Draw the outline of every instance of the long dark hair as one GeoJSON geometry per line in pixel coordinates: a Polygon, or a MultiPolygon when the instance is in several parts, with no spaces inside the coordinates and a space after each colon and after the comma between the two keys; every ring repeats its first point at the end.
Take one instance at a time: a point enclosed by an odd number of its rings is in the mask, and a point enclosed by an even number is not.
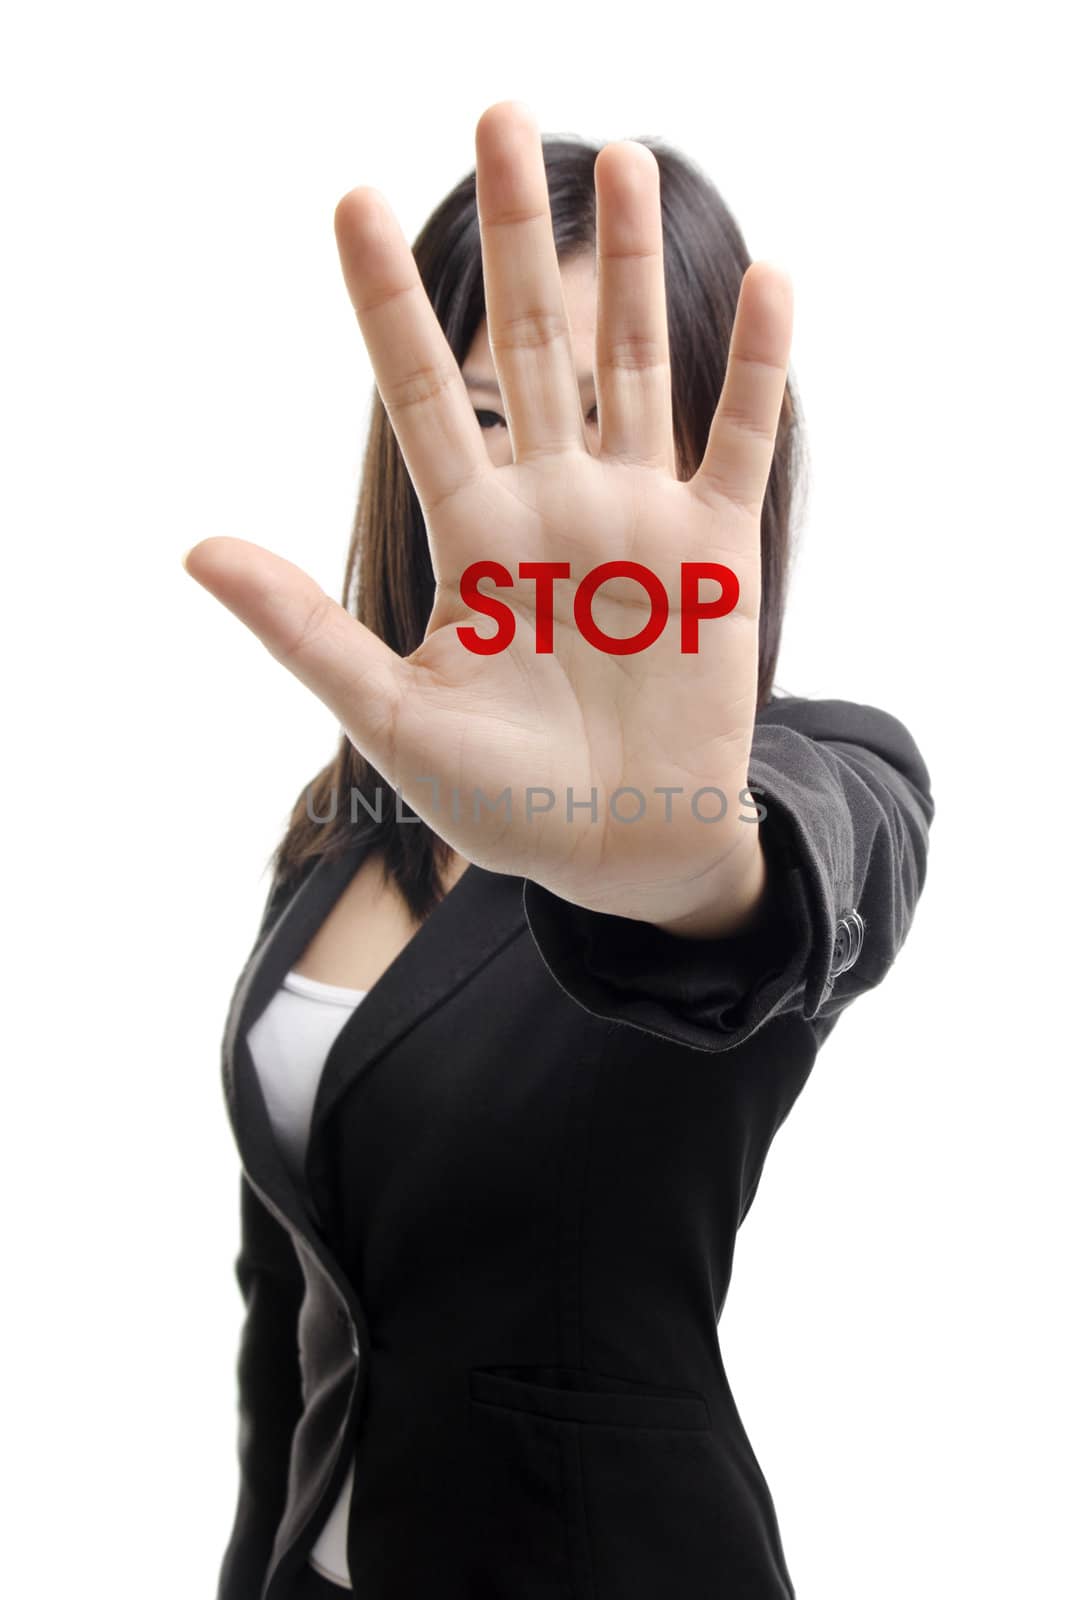
{"type": "MultiPolygon", "coordinates": [[[[697,471],[722,386],[741,281],[750,260],[740,229],[712,183],[688,159],[655,137],[639,140],[654,151],[659,167],[673,400],[679,476],[685,480],[697,471]]],[[[436,593],[422,511],[384,407],[375,388],[353,531],[345,567],[342,604],[400,655],[406,657],[422,642],[436,593]]],[[[450,847],[402,801],[403,822],[397,820],[397,793],[342,733],[333,758],[302,791],[270,863],[277,885],[321,855],[340,854],[352,840],[351,793],[367,797],[357,816],[360,835],[381,849],[386,873],[402,894],[415,919],[421,922],[442,896],[450,847]]],[[[486,313],[474,171],[470,171],[435,209],[411,247],[423,284],[456,359],[460,366],[486,313]]],[[[784,394],[775,453],[761,517],[762,572],[758,685],[759,708],[771,697],[780,643],[789,570],[794,501],[806,455],[791,379],[784,394]]],[[[600,147],[572,137],[545,136],[542,143],[557,254],[561,263],[596,247],[594,162],[600,147]]]]}

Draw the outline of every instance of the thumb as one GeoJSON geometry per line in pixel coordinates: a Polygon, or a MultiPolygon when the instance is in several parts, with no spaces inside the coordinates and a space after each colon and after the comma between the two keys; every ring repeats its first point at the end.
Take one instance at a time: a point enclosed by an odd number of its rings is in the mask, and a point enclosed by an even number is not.
{"type": "Polygon", "coordinates": [[[275,658],[300,680],[332,711],[356,747],[390,782],[395,763],[392,746],[396,712],[408,677],[404,660],[328,595],[300,567],[246,540],[219,535],[198,542],[182,557],[185,570],[245,624],[275,658]]]}

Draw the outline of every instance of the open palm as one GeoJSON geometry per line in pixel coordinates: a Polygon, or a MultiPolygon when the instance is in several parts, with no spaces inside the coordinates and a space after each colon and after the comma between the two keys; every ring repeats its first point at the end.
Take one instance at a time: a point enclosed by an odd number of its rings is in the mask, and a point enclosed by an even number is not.
{"type": "MultiPolygon", "coordinates": [[[[758,848],[757,830],[740,815],[757,704],[761,515],[787,375],[792,296],[787,278],[763,262],[747,270],[740,292],[725,380],[701,466],[687,483],[676,476],[658,169],[653,152],[628,140],[606,146],[596,158],[596,390],[600,435],[598,455],[586,443],[538,129],[524,106],[504,101],[484,113],[477,126],[477,191],[489,340],[510,434],[513,462],[494,467],[460,373],[396,220],[375,189],[355,189],[337,207],[336,227],[344,273],[381,394],[422,508],[437,589],[423,643],[402,659],[294,565],[244,540],[204,539],[185,556],[187,570],[255,632],[269,650],[332,710],[354,744],[447,843],[486,869],[527,876],[576,904],[638,916],[681,915],[708,903],[715,875],[731,879],[758,848]],[[670,605],[665,627],[645,648],[617,655],[596,647],[575,622],[575,591],[591,569],[614,560],[640,563],[660,580],[670,605]],[[718,563],[736,576],[740,593],[728,614],[698,624],[698,650],[680,649],[684,563],[718,563]],[[495,654],[476,653],[470,638],[492,639],[496,624],[464,602],[460,585],[465,569],[489,559],[506,567],[514,586],[480,590],[505,600],[515,616],[514,639],[495,654]],[[551,641],[537,638],[537,583],[519,573],[523,563],[563,563],[550,585],[551,641]],[[714,799],[701,811],[690,798],[713,785],[728,801],[718,821],[714,799]]],[[[650,614],[649,594],[632,576],[604,580],[591,603],[594,625],[615,640],[642,634],[650,614]]],[[[698,601],[715,600],[719,591],[704,579],[698,601]]]]}

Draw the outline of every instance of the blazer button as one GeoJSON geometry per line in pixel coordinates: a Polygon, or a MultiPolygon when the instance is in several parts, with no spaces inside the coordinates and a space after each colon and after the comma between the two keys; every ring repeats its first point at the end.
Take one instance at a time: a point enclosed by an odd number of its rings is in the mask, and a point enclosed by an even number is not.
{"type": "Polygon", "coordinates": [[[847,970],[854,966],[859,956],[863,942],[865,930],[864,920],[858,910],[853,908],[846,913],[843,920],[849,926],[850,944],[845,964],[842,970],[847,970]]]}
{"type": "Polygon", "coordinates": [[[862,946],[865,928],[864,922],[859,911],[852,909],[847,912],[838,920],[830,965],[830,976],[834,978],[854,966],[862,946]]]}

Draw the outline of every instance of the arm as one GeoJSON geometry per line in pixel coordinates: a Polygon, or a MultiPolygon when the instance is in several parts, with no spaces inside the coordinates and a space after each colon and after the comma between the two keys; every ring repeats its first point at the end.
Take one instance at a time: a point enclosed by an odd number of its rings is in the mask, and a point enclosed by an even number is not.
{"type": "Polygon", "coordinates": [[[245,1308],[237,1365],[239,1490],[235,1519],[221,1567],[217,1600],[245,1600],[260,1593],[272,1550],[274,1536],[284,1510],[291,1439],[303,1402],[297,1335],[297,1322],[305,1284],[289,1235],[261,1201],[242,1171],[240,1181],[241,1244],[234,1268],[245,1308]]]}
{"type": "Polygon", "coordinates": [[[758,826],[767,876],[753,918],[723,938],[684,938],[647,922],[595,912],[566,902],[527,877],[523,893],[529,929],[545,962],[566,993],[592,1013],[712,1052],[737,1046],[773,1017],[790,1014],[805,1021],[834,1019],[854,997],[881,982],[903,944],[925,879],[929,831],[934,812],[928,771],[912,736],[896,718],[876,708],[840,700],[774,699],[756,718],[748,781],[767,814],[758,826]]]}

